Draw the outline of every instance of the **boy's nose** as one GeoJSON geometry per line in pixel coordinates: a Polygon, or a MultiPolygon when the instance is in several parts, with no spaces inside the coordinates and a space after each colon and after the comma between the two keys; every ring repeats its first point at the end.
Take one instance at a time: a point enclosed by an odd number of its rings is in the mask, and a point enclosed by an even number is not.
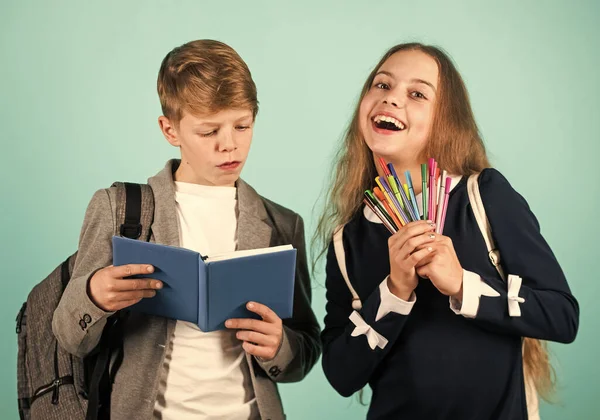
{"type": "Polygon", "coordinates": [[[224,135],[219,144],[219,149],[220,151],[229,152],[234,150],[238,147],[236,147],[234,139],[232,135],[228,134],[224,135]]]}

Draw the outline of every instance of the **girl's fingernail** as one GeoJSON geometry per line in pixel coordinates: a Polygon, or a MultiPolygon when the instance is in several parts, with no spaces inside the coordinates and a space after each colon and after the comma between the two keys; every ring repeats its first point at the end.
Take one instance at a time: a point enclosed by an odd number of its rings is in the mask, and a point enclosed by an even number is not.
{"type": "Polygon", "coordinates": [[[435,235],[434,234],[430,234],[429,237],[431,239],[435,239],[435,235]]]}
{"type": "Polygon", "coordinates": [[[430,253],[432,251],[432,247],[428,247],[427,249],[430,253]]]}

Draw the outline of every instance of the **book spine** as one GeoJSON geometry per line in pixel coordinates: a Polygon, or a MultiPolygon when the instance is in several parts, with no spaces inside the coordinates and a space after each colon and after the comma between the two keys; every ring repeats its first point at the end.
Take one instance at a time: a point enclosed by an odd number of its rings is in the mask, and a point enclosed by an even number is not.
{"type": "Polygon", "coordinates": [[[208,328],[208,303],[209,305],[208,296],[208,266],[203,260],[201,256],[199,256],[198,283],[198,326],[202,331],[207,332],[208,328]]]}

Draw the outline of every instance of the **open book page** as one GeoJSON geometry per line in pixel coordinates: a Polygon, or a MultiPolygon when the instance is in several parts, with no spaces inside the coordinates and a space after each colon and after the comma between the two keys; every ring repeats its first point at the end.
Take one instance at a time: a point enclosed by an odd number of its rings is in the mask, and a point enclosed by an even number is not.
{"type": "Polygon", "coordinates": [[[226,253],[213,255],[208,257],[205,262],[207,263],[212,262],[227,260],[244,257],[266,254],[275,253],[293,249],[292,245],[284,245],[280,246],[272,247],[256,249],[249,250],[237,251],[226,253]]]}

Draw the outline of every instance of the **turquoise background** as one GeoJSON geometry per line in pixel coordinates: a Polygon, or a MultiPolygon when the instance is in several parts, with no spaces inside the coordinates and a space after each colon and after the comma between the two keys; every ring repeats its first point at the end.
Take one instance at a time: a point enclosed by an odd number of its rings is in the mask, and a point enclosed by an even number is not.
{"type": "MultiPolygon", "coordinates": [[[[598,419],[599,373],[597,359],[600,319],[597,269],[599,224],[597,217],[599,198],[597,161],[600,137],[600,24],[600,3],[593,1],[520,1],[490,2],[399,1],[355,2],[306,0],[301,2],[233,1],[3,1],[0,10],[0,46],[1,190],[2,286],[0,312],[1,347],[0,418],[16,418],[15,353],[14,318],[29,289],[76,248],[84,210],[94,191],[120,179],[141,182],[161,169],[167,159],[178,154],[161,136],[156,120],[161,111],[154,86],[161,59],[171,48],[193,39],[214,38],[232,45],[247,62],[257,83],[260,106],[251,156],[242,176],[264,195],[299,212],[306,219],[307,237],[314,232],[317,213],[312,210],[329,173],[332,154],[351,115],[362,83],[385,50],[399,42],[415,40],[441,45],[453,56],[469,88],[476,117],[494,163],[531,204],[582,308],[579,337],[573,345],[551,345],[560,379],[559,401],[542,407],[543,419],[598,419]]],[[[328,384],[318,364],[303,383],[280,386],[289,419],[362,419],[367,411],[356,400],[339,397],[328,384]]],[[[323,274],[314,279],[314,307],[320,321],[324,314],[323,274]]]]}

